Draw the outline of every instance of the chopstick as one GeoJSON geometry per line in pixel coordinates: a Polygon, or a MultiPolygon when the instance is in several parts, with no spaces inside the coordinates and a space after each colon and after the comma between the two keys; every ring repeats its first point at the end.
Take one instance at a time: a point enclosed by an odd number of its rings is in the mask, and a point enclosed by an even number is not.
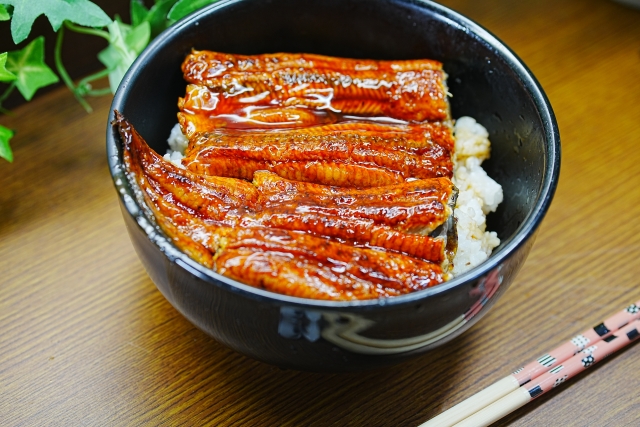
{"type": "Polygon", "coordinates": [[[485,427],[491,424],[559,385],[636,340],[640,337],[640,320],[635,320],[614,334],[581,351],[566,361],[536,378],[528,385],[522,386],[455,425],[455,427],[485,427]]]}
{"type": "MultiPolygon", "coordinates": [[[[462,421],[502,398],[517,391],[521,394],[523,404],[525,396],[520,386],[548,372],[557,366],[573,357],[588,345],[608,339],[621,328],[630,323],[640,319],[640,301],[630,305],[623,310],[614,314],[603,322],[585,331],[546,354],[531,362],[513,373],[419,426],[420,427],[450,427],[462,421]]],[[[515,400],[515,395],[510,397],[515,400]]]]}

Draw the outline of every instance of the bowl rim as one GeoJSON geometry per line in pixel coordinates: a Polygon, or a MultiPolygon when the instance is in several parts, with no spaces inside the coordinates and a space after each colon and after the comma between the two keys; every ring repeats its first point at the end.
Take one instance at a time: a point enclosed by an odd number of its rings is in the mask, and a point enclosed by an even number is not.
{"type": "Polygon", "coordinates": [[[485,276],[500,265],[533,236],[548,210],[558,184],[561,152],[559,131],[555,115],[548,99],[534,75],[516,54],[492,33],[472,20],[453,10],[429,0],[395,0],[429,10],[448,24],[461,29],[477,38],[496,52],[505,62],[519,79],[533,101],[542,123],[544,139],[547,147],[542,185],[533,207],[508,243],[502,246],[480,265],[437,286],[399,296],[366,300],[342,301],[320,300],[290,296],[256,288],[226,277],[200,264],[178,249],[161,230],[140,219],[142,209],[130,186],[138,184],[129,182],[123,187],[117,182],[123,179],[124,168],[118,152],[118,146],[111,123],[114,119],[114,110],[120,108],[125,97],[126,88],[157,47],[166,43],[192,25],[196,25],[201,16],[247,0],[220,0],[183,18],[155,38],[134,61],[120,83],[111,104],[107,129],[107,154],[110,172],[122,204],[127,212],[152,242],[164,253],[167,258],[198,278],[236,293],[264,302],[280,305],[286,304],[310,309],[353,309],[366,310],[384,306],[391,307],[411,304],[449,291],[466,283],[472,283],[485,276]]]}

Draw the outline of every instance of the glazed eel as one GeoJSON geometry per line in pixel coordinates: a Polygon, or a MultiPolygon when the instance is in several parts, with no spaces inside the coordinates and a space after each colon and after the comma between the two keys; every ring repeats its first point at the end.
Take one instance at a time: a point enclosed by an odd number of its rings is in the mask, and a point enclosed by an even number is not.
{"type": "Polygon", "coordinates": [[[124,162],[131,179],[140,190],[139,197],[150,210],[156,222],[174,244],[195,260],[221,274],[252,286],[293,296],[336,300],[367,299],[400,295],[436,285],[447,279],[448,256],[455,242],[455,229],[452,225],[452,211],[457,191],[448,178],[417,180],[386,187],[359,189],[327,186],[288,180],[266,171],[254,173],[252,183],[240,179],[208,176],[175,166],[154,152],[123,116],[116,111],[115,125],[123,142],[124,162]]]}

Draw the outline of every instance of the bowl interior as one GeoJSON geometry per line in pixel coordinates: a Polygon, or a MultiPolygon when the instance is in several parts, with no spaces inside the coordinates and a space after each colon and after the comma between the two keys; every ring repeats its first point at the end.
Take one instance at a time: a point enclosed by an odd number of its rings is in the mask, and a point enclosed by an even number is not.
{"type": "MultiPolygon", "coordinates": [[[[112,106],[123,113],[157,152],[164,153],[170,129],[177,121],[177,98],[184,95],[185,85],[180,68],[181,61],[192,48],[244,54],[283,52],[305,52],[355,58],[398,59],[430,58],[442,61],[447,74],[453,118],[471,115],[489,130],[492,146],[492,157],[484,165],[489,174],[503,186],[505,197],[497,212],[488,217],[488,228],[497,232],[502,242],[493,257],[518,244],[532,233],[545,212],[555,187],[559,162],[559,146],[555,119],[544,95],[526,69],[510,51],[479,26],[442,7],[429,2],[404,0],[373,1],[369,0],[235,0],[216,3],[202,12],[185,19],[158,37],[136,61],[123,81],[112,106]]],[[[114,153],[117,136],[110,130],[108,147],[114,153]]]]}

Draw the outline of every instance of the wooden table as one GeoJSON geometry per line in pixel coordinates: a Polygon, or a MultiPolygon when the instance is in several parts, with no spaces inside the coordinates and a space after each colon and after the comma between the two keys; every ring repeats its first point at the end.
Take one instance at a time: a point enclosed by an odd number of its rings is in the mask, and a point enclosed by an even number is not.
{"type": "MultiPolygon", "coordinates": [[[[640,207],[640,12],[605,0],[485,1],[451,0],[444,3],[479,22],[513,48],[537,76],[557,114],[563,145],[562,173],[555,199],[541,228],[535,247],[514,284],[484,319],[455,342],[399,366],[361,374],[329,375],[284,371],[241,356],[210,339],[180,316],[154,287],[137,258],[127,237],[106,163],[104,137],[110,98],[95,99],[95,112],[87,115],[66,90],[58,90],[19,108],[0,122],[18,131],[14,139],[15,163],[0,162],[0,425],[220,425],[417,425],[502,377],[515,368],[640,298],[640,207]]],[[[640,349],[637,344],[509,416],[499,425],[527,426],[640,425],[640,349]]]]}

